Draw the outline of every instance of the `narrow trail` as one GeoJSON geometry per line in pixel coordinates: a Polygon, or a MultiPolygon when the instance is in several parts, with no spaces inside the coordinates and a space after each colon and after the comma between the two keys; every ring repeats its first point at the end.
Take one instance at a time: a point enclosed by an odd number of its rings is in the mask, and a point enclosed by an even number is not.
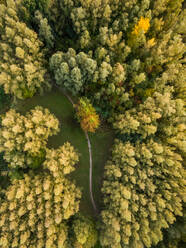
{"type": "MultiPolygon", "coordinates": [[[[89,152],[89,189],[90,197],[93,208],[96,215],[98,214],[98,210],[95,203],[93,196],[92,185],[92,171],[93,167],[92,162],[92,149],[90,140],[87,132],[83,130],[84,133],[87,140],[89,152]]],[[[58,88],[68,99],[72,104],[73,106],[74,109],[75,107],[75,105],[72,99],[67,93],[62,90],[58,88]]]]}
{"type": "Polygon", "coordinates": [[[89,186],[90,196],[93,207],[96,214],[98,214],[98,210],[95,203],[93,196],[92,187],[92,152],[90,140],[87,132],[84,131],[85,135],[86,136],[89,150],[89,160],[90,158],[89,163],[90,163],[89,172],[89,186]]]}

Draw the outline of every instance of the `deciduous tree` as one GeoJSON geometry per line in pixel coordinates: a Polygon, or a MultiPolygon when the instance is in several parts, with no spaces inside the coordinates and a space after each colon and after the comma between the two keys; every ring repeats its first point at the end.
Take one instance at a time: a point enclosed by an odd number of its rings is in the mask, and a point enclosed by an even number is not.
{"type": "Polygon", "coordinates": [[[41,248],[54,248],[61,247],[68,248],[70,245],[70,240],[68,236],[68,232],[69,228],[68,223],[69,218],[79,211],[79,201],[82,194],[77,186],[65,177],[64,173],[69,174],[78,159],[78,155],[73,152],[73,147],[68,143],[56,150],[47,150],[48,155],[46,160],[43,165],[43,171],[40,171],[36,176],[32,171],[24,175],[23,179],[19,180],[15,179],[9,187],[4,192],[4,196],[1,200],[0,209],[0,246],[3,248],[11,247],[18,248],[34,247],[41,248]],[[56,161],[52,155],[57,154],[59,160],[56,161]],[[65,170],[68,166],[70,170],[65,170]]]}
{"type": "Polygon", "coordinates": [[[36,33],[32,30],[27,27],[25,23],[21,23],[17,15],[16,3],[12,0],[7,0],[7,5],[1,4],[0,7],[1,10],[0,15],[0,58],[1,62],[0,69],[0,85],[3,85],[6,94],[12,94],[18,98],[22,99],[33,96],[37,90],[41,88],[46,83],[44,77],[46,71],[45,66],[45,62],[43,54],[41,51],[42,43],[38,38],[36,33]]]}
{"type": "Polygon", "coordinates": [[[91,104],[89,100],[86,98],[80,98],[79,102],[76,106],[77,112],[77,116],[80,122],[81,128],[86,131],[91,132],[95,132],[95,130],[99,127],[100,123],[99,117],[94,108],[91,104]]]}
{"type": "Polygon", "coordinates": [[[1,128],[0,133],[0,151],[4,153],[4,158],[8,163],[11,168],[24,168],[27,166],[33,167],[38,166],[38,162],[37,158],[42,158],[41,161],[45,158],[45,152],[47,141],[49,136],[56,134],[59,130],[59,123],[55,116],[49,112],[50,111],[39,106],[29,112],[24,116],[12,109],[7,112],[2,118],[1,128]],[[36,165],[33,163],[36,162],[36,165]]]}
{"type": "Polygon", "coordinates": [[[186,176],[182,163],[182,158],[172,147],[150,139],[149,141],[141,143],[138,142],[134,145],[116,140],[112,153],[112,157],[107,163],[105,169],[105,178],[102,190],[104,197],[105,210],[102,211],[102,219],[104,224],[102,227],[101,242],[104,247],[123,247],[134,248],[151,247],[152,244],[156,244],[163,238],[161,228],[167,228],[175,221],[177,215],[182,216],[182,201],[184,200],[186,176]]]}

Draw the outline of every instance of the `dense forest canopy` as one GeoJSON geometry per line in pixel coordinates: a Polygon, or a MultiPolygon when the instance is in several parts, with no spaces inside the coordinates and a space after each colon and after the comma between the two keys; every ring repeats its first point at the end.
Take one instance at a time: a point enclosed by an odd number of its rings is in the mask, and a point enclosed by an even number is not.
{"type": "MultiPolygon", "coordinates": [[[[89,248],[93,247],[114,248],[183,248],[186,243],[186,205],[186,173],[185,168],[186,146],[186,113],[185,109],[186,93],[186,62],[185,58],[186,44],[186,13],[183,0],[15,0],[0,0],[0,164],[2,181],[1,186],[0,215],[0,247],[9,248],[56,248],[89,248]],[[55,88],[69,99],[74,109],[74,115],[69,125],[79,125],[86,135],[90,158],[86,159],[86,166],[90,168],[90,173],[85,175],[91,183],[86,187],[93,202],[94,184],[92,194],[92,160],[100,148],[99,142],[91,154],[91,139],[99,129],[109,129],[115,139],[108,155],[106,164],[102,164],[104,171],[103,175],[96,175],[102,183],[102,201],[93,218],[85,214],[79,206],[83,192],[69,174],[78,169],[79,157],[84,156],[78,152],[78,147],[72,147],[73,137],[69,136],[69,141],[58,147],[50,147],[50,135],[56,137],[63,128],[63,119],[56,117],[50,110],[51,102],[46,100],[48,108],[38,106],[25,113],[18,112],[18,100],[24,106],[28,99],[40,93],[45,97],[47,91],[52,92],[55,88]]],[[[56,108],[61,109],[60,103],[56,108]]]]}

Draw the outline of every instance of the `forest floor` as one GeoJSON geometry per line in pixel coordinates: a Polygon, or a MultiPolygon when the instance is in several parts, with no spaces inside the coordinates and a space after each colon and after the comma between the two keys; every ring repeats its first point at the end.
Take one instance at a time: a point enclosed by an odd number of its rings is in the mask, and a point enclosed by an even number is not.
{"type": "MultiPolygon", "coordinates": [[[[56,135],[49,138],[48,143],[48,147],[51,148],[51,147],[56,148],[64,144],[64,142],[69,141],[75,148],[79,152],[80,156],[79,162],[75,171],[70,174],[70,178],[75,179],[76,183],[82,190],[82,197],[80,206],[80,210],[83,214],[88,215],[94,215],[94,211],[91,202],[89,191],[89,154],[86,137],[79,124],[75,118],[75,112],[72,105],[66,97],[56,89],[44,94],[43,96],[37,95],[29,99],[22,101],[18,101],[16,105],[16,109],[23,114],[38,105],[47,108],[57,117],[60,122],[60,132],[56,135]]],[[[113,133],[114,132],[107,127],[103,126],[97,130],[95,134],[89,134],[89,139],[90,137],[92,147],[93,163],[93,174],[92,178],[93,182],[93,194],[96,205],[99,210],[101,202],[101,188],[104,166],[106,162],[109,157],[109,151],[112,145],[114,137],[113,133]]]]}

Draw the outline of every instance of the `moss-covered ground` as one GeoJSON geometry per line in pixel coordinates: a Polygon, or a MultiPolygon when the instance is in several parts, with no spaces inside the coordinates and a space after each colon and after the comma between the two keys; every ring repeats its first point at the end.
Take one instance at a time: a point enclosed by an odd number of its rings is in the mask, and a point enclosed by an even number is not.
{"type": "MultiPolygon", "coordinates": [[[[57,135],[50,137],[48,143],[48,147],[56,148],[64,144],[64,142],[69,141],[77,150],[80,154],[80,159],[76,169],[73,173],[71,173],[70,177],[75,180],[77,185],[82,188],[82,197],[80,207],[81,213],[89,215],[93,215],[93,208],[90,200],[89,189],[89,155],[86,137],[79,124],[75,118],[75,113],[72,105],[66,97],[56,89],[50,92],[46,93],[42,96],[37,95],[29,99],[22,101],[18,101],[16,105],[16,109],[23,114],[36,106],[42,106],[47,108],[57,117],[60,122],[60,131],[57,135]]],[[[96,203],[100,208],[101,196],[101,185],[103,173],[104,165],[109,155],[109,150],[113,142],[113,132],[109,129],[105,127],[101,127],[95,134],[89,134],[92,146],[93,162],[93,190],[94,198],[96,203]]]]}

